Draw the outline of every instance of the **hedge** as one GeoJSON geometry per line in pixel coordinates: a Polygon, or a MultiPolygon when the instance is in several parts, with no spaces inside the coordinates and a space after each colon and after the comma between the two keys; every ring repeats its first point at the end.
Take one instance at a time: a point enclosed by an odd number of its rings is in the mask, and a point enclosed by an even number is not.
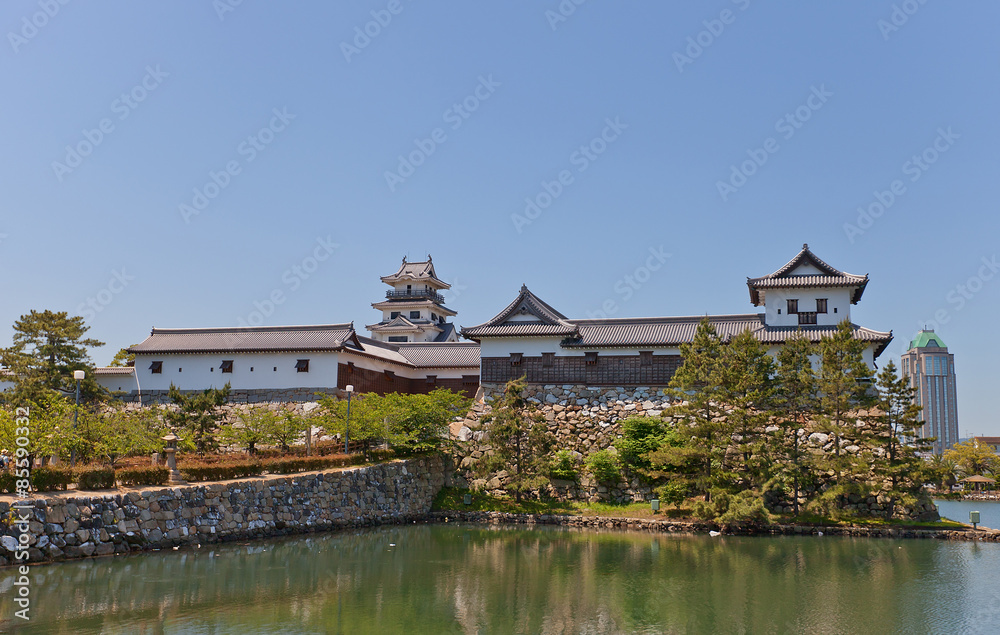
{"type": "MultiPolygon", "coordinates": [[[[30,480],[32,490],[41,492],[66,489],[66,486],[75,481],[74,473],[71,469],[48,468],[37,468],[31,471],[30,480]]],[[[17,492],[16,484],[18,480],[14,471],[5,471],[0,474],[0,491],[13,494],[17,492]]]]}
{"type": "Polygon", "coordinates": [[[77,488],[82,490],[109,489],[115,487],[115,472],[109,468],[93,468],[91,469],[82,469],[77,472],[77,488]]]}
{"type": "Polygon", "coordinates": [[[220,463],[209,465],[179,467],[179,471],[184,479],[190,482],[197,482],[223,480],[241,478],[260,475],[263,471],[263,466],[258,460],[248,462],[240,462],[220,463]]]}
{"type": "Polygon", "coordinates": [[[170,474],[170,470],[165,467],[146,467],[144,468],[131,468],[118,470],[115,474],[116,480],[123,486],[154,486],[167,484],[170,474]]]}

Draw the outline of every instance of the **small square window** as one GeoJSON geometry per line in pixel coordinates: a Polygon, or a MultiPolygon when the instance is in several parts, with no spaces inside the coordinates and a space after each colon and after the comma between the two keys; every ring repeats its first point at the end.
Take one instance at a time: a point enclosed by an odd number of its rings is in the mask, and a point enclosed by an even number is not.
{"type": "Polygon", "coordinates": [[[798,314],[798,299],[789,299],[785,302],[787,302],[787,313],[791,315],[792,314],[798,314]]]}
{"type": "Polygon", "coordinates": [[[178,373],[182,372],[182,368],[180,366],[178,369],[178,373]]]}
{"type": "Polygon", "coordinates": [[[153,361],[149,367],[153,375],[154,374],[162,374],[162,367],[163,361],[153,361]]]}
{"type": "Polygon", "coordinates": [[[522,363],[523,353],[510,353],[510,359],[511,365],[516,366],[520,365],[522,363]]]}
{"type": "Polygon", "coordinates": [[[420,311],[410,311],[409,314],[410,319],[419,319],[420,317],[420,311]]]}
{"type": "Polygon", "coordinates": [[[651,351],[639,351],[640,361],[640,366],[651,366],[652,362],[653,352],[651,351]]]}
{"type": "Polygon", "coordinates": [[[233,373],[233,360],[224,360],[220,366],[221,373],[233,373]]]}
{"type": "Polygon", "coordinates": [[[833,312],[836,314],[838,312],[838,308],[836,307],[834,307],[833,312]]]}
{"type": "Polygon", "coordinates": [[[353,373],[355,369],[355,365],[354,362],[348,362],[347,365],[347,372],[349,373],[353,373]]]}
{"type": "Polygon", "coordinates": [[[395,375],[394,371],[386,370],[384,372],[385,377],[390,381],[394,381],[395,375]]]}
{"type": "Polygon", "coordinates": [[[398,317],[399,317],[400,313],[401,312],[395,311],[394,312],[390,312],[390,319],[394,319],[398,317]]]}
{"type": "Polygon", "coordinates": [[[435,384],[437,377],[436,375],[428,375],[426,378],[426,383],[431,385],[435,384]]]}
{"type": "Polygon", "coordinates": [[[598,352],[585,352],[585,361],[587,365],[596,365],[598,360],[598,352]]]}
{"type": "Polygon", "coordinates": [[[398,343],[407,342],[408,340],[408,336],[389,336],[388,339],[389,342],[393,342],[398,343]]]}
{"type": "Polygon", "coordinates": [[[824,314],[827,313],[827,299],[816,299],[816,313],[820,313],[824,314]]]}
{"type": "Polygon", "coordinates": [[[249,370],[251,371],[249,372],[253,372],[254,371],[254,367],[251,366],[249,370]]]}
{"type": "Polygon", "coordinates": [[[277,367],[275,367],[277,366],[273,367],[273,372],[276,372],[277,371],[277,367]]]}
{"type": "Polygon", "coordinates": [[[542,367],[549,368],[554,367],[554,362],[555,352],[542,352],[542,367]]]}
{"type": "Polygon", "coordinates": [[[309,359],[301,359],[297,361],[295,367],[297,372],[301,373],[304,372],[309,372],[309,359]]]}

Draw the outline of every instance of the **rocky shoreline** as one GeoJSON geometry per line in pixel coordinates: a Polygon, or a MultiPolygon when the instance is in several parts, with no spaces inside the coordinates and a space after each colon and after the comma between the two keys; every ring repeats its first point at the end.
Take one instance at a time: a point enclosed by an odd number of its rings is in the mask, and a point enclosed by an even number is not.
{"type": "MultiPolygon", "coordinates": [[[[604,529],[679,534],[703,534],[719,530],[719,526],[711,522],[566,515],[550,514],[525,514],[484,511],[432,511],[425,517],[427,522],[452,522],[456,521],[496,525],[549,525],[582,528],[604,529]]],[[[765,536],[788,535],[838,536],[903,539],[930,539],[958,541],[1000,542],[1000,531],[983,528],[974,531],[970,529],[947,529],[892,527],[839,526],[820,526],[793,524],[776,524],[757,529],[741,531],[726,531],[730,535],[754,535],[765,536]]]]}

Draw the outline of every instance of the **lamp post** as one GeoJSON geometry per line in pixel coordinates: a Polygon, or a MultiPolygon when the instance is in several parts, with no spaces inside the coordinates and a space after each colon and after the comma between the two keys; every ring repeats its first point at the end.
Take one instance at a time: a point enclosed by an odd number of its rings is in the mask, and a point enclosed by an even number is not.
{"type": "Polygon", "coordinates": [[[345,432],[345,454],[349,454],[349,425],[350,419],[351,399],[354,389],[353,385],[346,385],[347,399],[347,412],[345,432]]]}
{"type": "MultiPolygon", "coordinates": [[[[80,382],[85,376],[85,372],[82,370],[77,370],[73,372],[73,376],[76,382],[76,404],[74,412],[73,426],[74,432],[74,438],[77,425],[77,421],[80,397],[80,382]]],[[[75,467],[75,445],[71,450],[70,467],[75,467]]]]}

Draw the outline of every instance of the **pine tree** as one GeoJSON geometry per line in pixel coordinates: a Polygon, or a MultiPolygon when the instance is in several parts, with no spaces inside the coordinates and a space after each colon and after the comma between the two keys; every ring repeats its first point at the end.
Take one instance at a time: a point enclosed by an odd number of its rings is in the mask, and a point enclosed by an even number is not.
{"type": "Polygon", "coordinates": [[[65,393],[75,392],[74,370],[83,370],[87,373],[81,384],[81,397],[87,400],[104,395],[106,391],[93,379],[92,364],[86,348],[104,346],[102,341],[83,337],[89,329],[80,316],[70,317],[67,312],[39,311],[32,310],[29,314],[21,316],[13,325],[14,333],[12,346],[0,350],[0,362],[14,373],[15,386],[11,396],[14,401],[37,402],[46,392],[59,391],[65,393]]]}
{"type": "Polygon", "coordinates": [[[727,441],[731,439],[742,464],[729,466],[734,473],[739,474],[743,489],[759,490],[767,479],[772,468],[771,462],[767,456],[766,429],[771,418],[775,395],[775,383],[772,377],[775,367],[773,359],[751,330],[746,330],[732,339],[723,349],[723,386],[722,399],[727,408],[726,421],[727,441]]]}
{"type": "Polygon", "coordinates": [[[818,377],[817,388],[820,395],[818,413],[818,427],[833,437],[833,451],[824,455],[822,462],[827,470],[834,474],[836,488],[829,493],[835,495],[846,493],[848,484],[844,477],[851,476],[854,485],[858,485],[861,468],[856,458],[844,451],[844,438],[853,439],[863,433],[863,419],[876,400],[871,386],[872,372],[863,357],[866,344],[854,338],[853,325],[846,320],[840,323],[833,335],[823,338],[819,345],[822,366],[818,377]]]}
{"type": "Polygon", "coordinates": [[[810,418],[817,409],[816,375],[810,358],[817,353],[816,348],[800,331],[793,337],[787,338],[785,344],[777,354],[776,378],[778,390],[775,406],[775,414],[781,430],[775,448],[776,477],[782,486],[791,486],[794,515],[798,515],[802,487],[810,481],[809,455],[801,449],[800,434],[804,433],[810,418]]]}
{"type": "Polygon", "coordinates": [[[693,486],[705,495],[706,501],[711,499],[711,489],[721,484],[730,485],[734,475],[717,473],[723,466],[730,439],[725,434],[723,423],[726,415],[723,408],[725,364],[723,357],[722,344],[713,325],[706,317],[699,323],[693,341],[681,345],[680,350],[683,362],[670,381],[670,387],[674,389],[675,396],[684,402],[670,408],[670,414],[681,419],[689,428],[691,443],[686,461],[700,460],[702,468],[692,479],[693,486]]]}
{"type": "Polygon", "coordinates": [[[877,376],[878,404],[878,414],[871,418],[874,424],[869,438],[874,450],[872,454],[872,469],[874,478],[882,482],[882,494],[886,499],[886,517],[891,518],[898,502],[911,500],[923,484],[923,461],[918,453],[930,450],[929,440],[919,437],[919,430],[922,424],[919,418],[920,408],[913,400],[915,389],[911,387],[909,377],[905,376],[899,377],[894,363],[891,359],[877,376]]]}
{"type": "Polygon", "coordinates": [[[185,395],[171,383],[168,394],[172,402],[178,406],[177,410],[167,412],[165,418],[171,426],[188,435],[190,441],[194,443],[196,449],[200,454],[217,449],[218,444],[216,436],[218,429],[218,408],[227,401],[230,391],[229,382],[221,389],[207,389],[199,393],[185,395]]]}
{"type": "Polygon", "coordinates": [[[520,379],[510,381],[506,384],[503,396],[494,401],[492,413],[485,419],[492,456],[481,464],[488,470],[502,468],[508,470],[507,489],[514,491],[516,500],[520,502],[523,494],[541,486],[546,481],[544,473],[548,466],[547,455],[553,443],[543,417],[525,397],[526,379],[523,375],[520,379]]]}

